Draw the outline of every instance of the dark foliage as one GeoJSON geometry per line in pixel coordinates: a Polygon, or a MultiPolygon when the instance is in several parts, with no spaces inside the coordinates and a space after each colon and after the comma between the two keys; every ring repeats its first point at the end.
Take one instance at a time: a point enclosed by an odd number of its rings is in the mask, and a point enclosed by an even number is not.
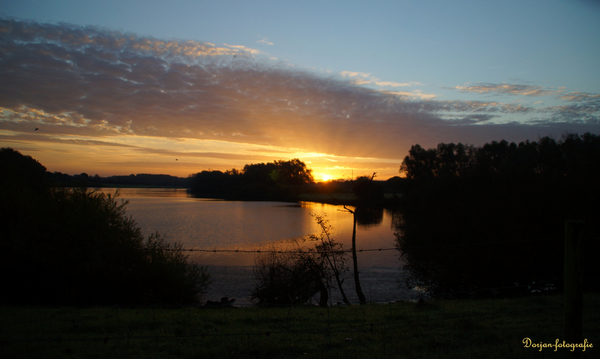
{"type": "Polygon", "coordinates": [[[188,179],[164,174],[138,174],[134,175],[132,174],[128,176],[114,176],[99,178],[99,179],[104,186],[117,185],[147,186],[166,187],[187,187],[188,183],[188,179]]]}
{"type": "Polygon", "coordinates": [[[302,161],[296,159],[288,161],[276,161],[272,163],[248,164],[241,171],[234,169],[226,172],[216,171],[203,171],[191,176],[189,184],[190,191],[196,196],[205,197],[245,200],[295,200],[302,191],[304,185],[315,183],[311,171],[302,161]]]}
{"type": "Polygon", "coordinates": [[[295,304],[304,304],[310,301],[316,294],[320,292],[320,306],[328,306],[328,286],[327,263],[313,252],[297,253],[278,253],[275,249],[262,255],[257,257],[254,272],[256,284],[251,297],[254,300],[263,305],[276,304],[286,305],[295,304]]]}
{"type": "Polygon", "coordinates": [[[304,304],[310,301],[319,292],[319,306],[328,306],[329,292],[336,285],[342,296],[345,303],[350,305],[343,288],[345,274],[348,270],[342,244],[335,241],[332,236],[333,228],[326,217],[314,215],[314,219],[321,229],[320,233],[307,236],[304,240],[314,243],[314,248],[299,248],[298,242],[294,242],[297,246],[295,252],[279,252],[275,248],[257,257],[254,269],[255,281],[255,288],[251,297],[260,304],[304,304]]]}
{"type": "Polygon", "coordinates": [[[353,186],[353,191],[357,198],[360,203],[372,203],[370,204],[378,203],[382,201],[384,197],[384,188],[382,184],[373,180],[374,176],[370,178],[365,176],[359,177],[354,181],[353,186]]]}
{"type": "Polygon", "coordinates": [[[51,187],[44,167],[29,156],[24,156],[11,149],[1,149],[0,166],[1,173],[0,194],[1,201],[0,274],[5,291],[1,302],[13,304],[127,304],[150,303],[191,303],[199,300],[199,296],[209,283],[209,277],[203,268],[187,262],[180,245],[165,242],[158,234],[145,240],[133,219],[125,214],[126,202],[118,203],[113,196],[89,191],[84,188],[65,189],[51,187]]]}
{"type": "Polygon", "coordinates": [[[49,180],[59,186],[68,187],[96,187],[127,186],[167,187],[187,187],[188,182],[188,178],[182,178],[168,175],[158,174],[133,174],[125,176],[119,176],[101,177],[98,175],[91,176],[85,173],[70,175],[59,172],[46,173],[49,180]]]}
{"type": "Polygon", "coordinates": [[[599,223],[600,177],[600,137],[587,133],[582,136],[570,134],[557,141],[546,136],[537,142],[509,143],[505,141],[489,143],[481,147],[440,143],[437,149],[424,150],[418,145],[412,147],[401,168],[411,182],[403,199],[402,219],[397,236],[398,247],[407,263],[406,268],[411,274],[410,285],[427,287],[432,294],[451,293],[468,293],[491,294],[480,289],[501,287],[504,292],[526,291],[528,287],[516,287],[561,277],[563,269],[564,222],[573,218],[586,221],[585,256],[585,277],[600,277],[599,267],[594,263],[600,251],[599,223]]]}

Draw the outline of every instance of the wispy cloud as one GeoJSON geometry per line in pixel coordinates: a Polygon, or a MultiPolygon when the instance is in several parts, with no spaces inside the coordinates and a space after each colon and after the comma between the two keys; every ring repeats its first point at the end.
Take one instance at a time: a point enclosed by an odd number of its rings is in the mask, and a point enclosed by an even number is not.
{"type": "Polygon", "coordinates": [[[407,87],[412,86],[415,84],[413,83],[402,83],[386,81],[380,81],[377,79],[373,81],[373,83],[379,86],[386,87],[407,87]]]}
{"type": "Polygon", "coordinates": [[[488,83],[484,84],[477,84],[473,85],[457,86],[453,88],[462,92],[491,93],[507,94],[525,96],[547,96],[558,95],[564,91],[560,89],[550,89],[539,86],[532,85],[512,84],[503,83],[499,84],[491,84],[488,83]]]}
{"type": "Polygon", "coordinates": [[[417,85],[421,84],[417,82],[407,83],[402,83],[390,81],[383,81],[373,76],[369,73],[356,72],[350,71],[341,71],[340,74],[342,78],[348,78],[352,79],[354,84],[358,85],[367,84],[373,84],[382,87],[408,87],[417,85]]]}
{"type": "Polygon", "coordinates": [[[571,92],[573,93],[566,94],[560,97],[562,99],[568,101],[578,101],[596,103],[600,103],[600,94],[591,94],[579,92],[571,92]]]}
{"type": "Polygon", "coordinates": [[[343,77],[347,77],[354,78],[356,77],[365,78],[365,79],[370,77],[370,75],[369,73],[365,73],[349,71],[343,71],[339,74],[343,77]]]}
{"type": "Polygon", "coordinates": [[[437,96],[434,94],[430,94],[422,93],[421,91],[417,90],[413,92],[401,91],[395,91],[381,90],[381,92],[386,94],[395,95],[408,100],[430,100],[435,98],[437,96]]]}
{"type": "Polygon", "coordinates": [[[273,42],[269,41],[267,38],[263,38],[257,41],[257,42],[262,44],[269,45],[274,45],[273,42]]]}

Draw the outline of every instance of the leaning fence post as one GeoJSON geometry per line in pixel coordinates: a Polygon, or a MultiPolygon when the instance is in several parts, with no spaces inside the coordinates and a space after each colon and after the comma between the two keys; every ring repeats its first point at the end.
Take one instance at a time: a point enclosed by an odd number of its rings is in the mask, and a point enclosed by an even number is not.
{"type": "MultiPolygon", "coordinates": [[[[584,222],[579,220],[567,220],[565,223],[565,246],[564,269],[564,310],[563,339],[566,343],[581,344],[582,330],[583,304],[583,234],[584,222]]],[[[572,358],[579,358],[581,355],[581,350],[576,350],[566,355],[572,358]]]]}

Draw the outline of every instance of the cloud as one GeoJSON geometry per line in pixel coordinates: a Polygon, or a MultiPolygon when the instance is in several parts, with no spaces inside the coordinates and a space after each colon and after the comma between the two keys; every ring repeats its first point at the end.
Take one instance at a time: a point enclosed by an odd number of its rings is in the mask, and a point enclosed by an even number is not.
{"type": "Polygon", "coordinates": [[[33,135],[24,134],[12,135],[0,135],[0,139],[4,142],[44,142],[62,144],[70,144],[84,146],[102,146],[117,147],[136,148],[136,146],[125,144],[107,141],[103,141],[84,139],[76,139],[78,138],[70,139],[60,138],[44,135],[39,134],[33,135]]]}
{"type": "Polygon", "coordinates": [[[433,99],[438,96],[434,94],[425,94],[418,90],[413,92],[401,91],[394,91],[382,90],[381,92],[385,94],[394,95],[407,99],[412,99],[429,100],[433,99]]]}
{"type": "Polygon", "coordinates": [[[462,92],[491,93],[507,94],[525,96],[550,96],[559,94],[564,91],[560,89],[557,90],[544,88],[540,86],[502,83],[502,84],[488,84],[478,84],[470,86],[457,86],[453,88],[462,92]]]}
{"type": "Polygon", "coordinates": [[[551,117],[542,121],[549,122],[572,122],[594,124],[598,124],[600,121],[600,94],[593,94],[578,92],[573,92],[559,97],[561,98],[559,99],[570,102],[568,104],[548,107],[541,110],[541,112],[550,113],[551,117]]]}
{"type": "Polygon", "coordinates": [[[351,78],[353,84],[358,85],[369,84],[373,84],[382,87],[407,87],[420,84],[417,82],[407,83],[403,83],[388,81],[383,81],[373,76],[369,73],[356,72],[348,71],[341,71],[340,74],[342,78],[351,78]]]}
{"type": "Polygon", "coordinates": [[[401,83],[386,81],[374,81],[375,84],[379,86],[386,87],[403,87],[412,86],[412,84],[410,83],[401,83]]]}
{"type": "Polygon", "coordinates": [[[242,45],[233,45],[223,44],[226,46],[231,49],[233,49],[235,53],[237,53],[257,55],[262,53],[262,51],[256,49],[252,49],[242,45]]]}
{"type": "Polygon", "coordinates": [[[447,120],[450,122],[456,125],[463,125],[476,124],[481,123],[488,122],[498,117],[498,115],[480,114],[471,114],[461,118],[452,118],[447,120]]]}
{"type": "Polygon", "coordinates": [[[158,154],[164,156],[168,156],[182,158],[188,157],[197,158],[211,158],[231,160],[252,161],[263,161],[267,162],[277,160],[278,156],[269,156],[250,154],[251,155],[246,155],[238,153],[205,152],[194,152],[178,151],[166,149],[161,149],[142,147],[136,148],[136,150],[147,154],[158,154]]]}
{"type": "Polygon", "coordinates": [[[365,73],[348,71],[343,71],[339,74],[343,77],[348,77],[352,78],[356,77],[367,78],[371,77],[369,73],[365,73]]]}
{"type": "Polygon", "coordinates": [[[573,93],[566,94],[560,97],[562,99],[568,101],[583,101],[587,102],[600,103],[600,94],[591,94],[579,92],[571,92],[573,93]]]}
{"type": "MultiPolygon", "coordinates": [[[[541,110],[521,104],[509,104],[493,101],[436,101],[434,95],[415,91],[388,91],[356,85],[361,81],[393,87],[405,86],[401,83],[377,81],[368,73],[344,71],[338,76],[325,76],[261,58],[260,51],[237,45],[216,46],[212,43],[164,41],[90,27],[0,20],[0,130],[28,134],[37,126],[50,136],[86,136],[93,141],[124,143],[140,138],[210,140],[249,146],[258,145],[295,152],[328,154],[339,156],[398,160],[404,157],[411,145],[435,146],[439,142],[485,143],[494,139],[523,140],[545,132],[584,131],[599,132],[600,126],[592,121],[598,117],[597,95],[574,93],[564,96],[569,105],[541,110]],[[553,120],[549,122],[521,123],[511,120],[511,116],[526,116],[553,120]],[[574,121],[573,113],[587,113],[586,122],[574,121]]],[[[489,84],[455,88],[464,91],[487,93],[498,92],[524,96],[539,96],[543,93],[559,93],[563,90],[550,90],[535,86],[489,84]]],[[[189,156],[244,160],[254,155],[205,150],[185,151],[189,156]]],[[[164,154],[166,150],[146,146],[135,151],[147,153],[164,154]]],[[[173,153],[182,158],[181,152],[173,153]]]]}
{"type": "Polygon", "coordinates": [[[256,42],[263,44],[270,45],[274,45],[273,42],[269,41],[267,38],[264,38],[256,42]]]}

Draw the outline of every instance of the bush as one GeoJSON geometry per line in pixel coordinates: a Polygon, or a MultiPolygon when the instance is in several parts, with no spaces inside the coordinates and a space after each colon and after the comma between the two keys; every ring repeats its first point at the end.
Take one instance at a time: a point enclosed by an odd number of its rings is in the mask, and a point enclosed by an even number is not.
{"type": "Polygon", "coordinates": [[[320,292],[320,306],[327,306],[328,300],[329,279],[326,273],[327,269],[325,262],[319,259],[314,252],[280,253],[273,249],[265,254],[257,257],[254,270],[256,285],[251,297],[253,300],[257,300],[259,304],[304,304],[310,301],[316,294],[320,292]]]}
{"type": "Polygon", "coordinates": [[[1,297],[4,304],[128,304],[153,303],[192,303],[200,300],[200,296],[209,284],[209,276],[203,268],[187,262],[187,257],[183,255],[180,244],[167,243],[157,234],[145,240],[134,220],[125,213],[127,202],[123,201],[119,204],[114,196],[78,188],[71,189],[53,188],[47,185],[45,168],[30,157],[26,157],[11,149],[1,149],[0,169],[3,174],[10,168],[11,177],[4,177],[0,189],[1,207],[0,262],[0,276],[8,293],[1,297]],[[18,180],[27,177],[27,181],[18,180]]]}
{"type": "Polygon", "coordinates": [[[321,229],[320,233],[307,236],[302,240],[314,243],[314,248],[300,248],[297,241],[292,241],[296,246],[296,250],[286,252],[278,251],[274,248],[264,254],[257,257],[254,270],[256,285],[251,297],[260,304],[304,304],[312,300],[316,294],[320,293],[319,306],[328,306],[329,292],[334,286],[333,279],[346,304],[350,304],[343,289],[344,275],[348,269],[343,245],[335,241],[332,237],[333,228],[325,216],[313,215],[314,219],[321,229]]]}

